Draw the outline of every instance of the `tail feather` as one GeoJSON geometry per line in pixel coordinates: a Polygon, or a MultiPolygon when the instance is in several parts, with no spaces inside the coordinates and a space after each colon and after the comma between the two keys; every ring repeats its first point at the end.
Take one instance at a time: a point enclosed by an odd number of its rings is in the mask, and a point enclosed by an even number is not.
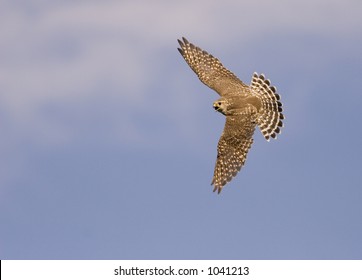
{"type": "Polygon", "coordinates": [[[270,137],[276,138],[278,133],[280,133],[280,128],[283,127],[283,122],[284,116],[282,113],[282,103],[279,101],[280,97],[275,86],[271,86],[270,80],[266,79],[263,74],[259,75],[254,72],[251,83],[252,94],[258,97],[261,101],[261,108],[257,119],[257,123],[265,139],[269,141],[270,137]]]}

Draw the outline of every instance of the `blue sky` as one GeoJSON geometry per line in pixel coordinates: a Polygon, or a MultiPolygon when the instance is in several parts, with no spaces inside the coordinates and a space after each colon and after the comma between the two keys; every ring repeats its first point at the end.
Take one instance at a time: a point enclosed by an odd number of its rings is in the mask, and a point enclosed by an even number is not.
{"type": "Polygon", "coordinates": [[[356,1],[173,1],[9,1],[0,3],[0,259],[362,259],[362,187],[361,144],[362,96],[360,87],[362,70],[362,1],[356,1]],[[212,54],[248,84],[254,71],[265,74],[277,88],[282,98],[286,119],[282,133],[276,141],[265,142],[258,130],[246,164],[237,177],[218,195],[212,192],[211,180],[216,156],[216,146],[224,124],[224,116],[213,111],[212,104],[219,96],[203,85],[185,63],[177,50],[177,39],[183,36],[212,54]]]}

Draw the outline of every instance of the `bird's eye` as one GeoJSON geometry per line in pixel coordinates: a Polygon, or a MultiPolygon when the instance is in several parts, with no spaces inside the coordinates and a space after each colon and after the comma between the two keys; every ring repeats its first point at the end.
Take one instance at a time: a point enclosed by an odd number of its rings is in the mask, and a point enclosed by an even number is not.
{"type": "Polygon", "coordinates": [[[218,102],[218,105],[221,106],[221,102],[218,102]]]}

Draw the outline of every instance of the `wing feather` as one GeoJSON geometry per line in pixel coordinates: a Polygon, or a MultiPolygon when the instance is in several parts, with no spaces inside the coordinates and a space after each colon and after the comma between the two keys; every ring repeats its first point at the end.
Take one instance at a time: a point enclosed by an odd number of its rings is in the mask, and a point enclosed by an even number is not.
{"type": "Polygon", "coordinates": [[[253,142],[253,135],[256,125],[253,120],[253,116],[247,109],[244,113],[234,116],[227,116],[225,126],[222,134],[219,140],[217,152],[217,158],[215,166],[213,179],[211,184],[214,185],[214,191],[218,191],[219,194],[223,187],[235,177],[245,163],[247,156],[247,154],[253,142]]]}
{"type": "Polygon", "coordinates": [[[238,77],[229,70],[223,66],[221,62],[216,58],[210,54],[189,42],[183,36],[182,41],[178,40],[181,48],[178,48],[179,51],[193,71],[196,73],[201,82],[202,82],[207,86],[216,91],[220,96],[224,96],[228,95],[237,94],[244,90],[248,88],[238,77]]]}

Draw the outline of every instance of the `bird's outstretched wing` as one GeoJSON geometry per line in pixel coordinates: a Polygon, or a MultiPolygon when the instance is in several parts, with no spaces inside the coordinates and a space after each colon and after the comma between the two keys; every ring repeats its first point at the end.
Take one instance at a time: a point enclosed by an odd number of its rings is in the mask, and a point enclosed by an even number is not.
{"type": "Polygon", "coordinates": [[[194,71],[202,82],[209,87],[217,92],[221,96],[237,94],[244,90],[248,88],[237,76],[223,66],[221,62],[210,54],[189,42],[183,36],[182,41],[178,40],[181,48],[178,48],[179,51],[193,71],[194,71]]]}
{"type": "Polygon", "coordinates": [[[227,116],[225,126],[222,134],[218,142],[217,155],[213,179],[211,184],[214,185],[214,191],[218,191],[219,194],[223,187],[235,177],[245,162],[249,150],[253,142],[253,135],[256,125],[254,120],[255,116],[250,110],[246,110],[239,115],[233,116],[227,116]]]}

